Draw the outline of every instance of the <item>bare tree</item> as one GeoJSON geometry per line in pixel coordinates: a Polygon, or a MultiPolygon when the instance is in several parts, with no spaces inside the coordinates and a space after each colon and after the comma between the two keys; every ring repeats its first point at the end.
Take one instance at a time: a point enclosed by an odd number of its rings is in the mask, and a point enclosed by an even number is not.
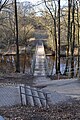
{"type": "MultiPolygon", "coordinates": [[[[53,20],[54,28],[53,27],[54,31],[54,36],[56,48],[56,74],[58,72],[57,65],[57,41],[56,28],[56,14],[57,10],[56,9],[56,4],[54,0],[55,8],[55,12],[53,16],[53,10],[52,12],[47,4],[48,1],[44,0],[45,5],[49,12],[53,20]]],[[[51,4],[53,8],[53,4],[51,2],[51,4]]],[[[52,70],[53,70],[53,69],[52,68],[52,70]]],[[[52,73],[52,72],[51,71],[51,73],[52,73]]]]}
{"type": "Polygon", "coordinates": [[[6,6],[9,0],[0,0],[0,11],[6,6]]]}

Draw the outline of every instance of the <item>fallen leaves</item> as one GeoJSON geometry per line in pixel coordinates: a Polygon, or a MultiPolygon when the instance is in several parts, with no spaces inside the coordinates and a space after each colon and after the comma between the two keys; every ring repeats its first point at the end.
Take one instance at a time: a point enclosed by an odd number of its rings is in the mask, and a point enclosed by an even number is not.
{"type": "Polygon", "coordinates": [[[19,106],[6,107],[0,108],[0,113],[6,120],[10,119],[8,120],[79,120],[80,118],[80,101],[78,100],[73,101],[75,100],[71,101],[71,103],[72,104],[64,103],[57,105],[52,106],[49,108],[41,108],[35,107],[25,106],[21,106],[17,105],[19,106]]]}

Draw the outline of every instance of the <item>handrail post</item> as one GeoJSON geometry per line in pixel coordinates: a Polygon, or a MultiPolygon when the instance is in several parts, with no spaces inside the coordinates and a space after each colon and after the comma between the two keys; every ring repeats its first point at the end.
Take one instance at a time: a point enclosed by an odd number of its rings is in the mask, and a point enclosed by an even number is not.
{"type": "Polygon", "coordinates": [[[26,88],[26,84],[24,87],[25,93],[26,104],[27,106],[27,97],[26,88]]]}
{"type": "Polygon", "coordinates": [[[21,101],[21,105],[23,105],[22,97],[21,86],[20,87],[20,95],[21,101]]]}
{"type": "Polygon", "coordinates": [[[47,93],[45,94],[46,96],[45,95],[46,100],[46,109],[47,107],[47,93]]]}

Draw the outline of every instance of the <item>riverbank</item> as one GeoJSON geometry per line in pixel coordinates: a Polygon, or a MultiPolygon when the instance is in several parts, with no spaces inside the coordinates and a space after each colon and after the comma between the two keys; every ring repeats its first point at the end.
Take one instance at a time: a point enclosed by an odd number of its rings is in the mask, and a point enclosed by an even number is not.
{"type": "Polygon", "coordinates": [[[6,84],[10,83],[13,84],[26,84],[32,86],[34,83],[33,84],[34,78],[30,73],[24,73],[26,74],[20,73],[9,73],[7,74],[1,74],[0,77],[0,84],[3,84],[1,83],[6,84]]]}

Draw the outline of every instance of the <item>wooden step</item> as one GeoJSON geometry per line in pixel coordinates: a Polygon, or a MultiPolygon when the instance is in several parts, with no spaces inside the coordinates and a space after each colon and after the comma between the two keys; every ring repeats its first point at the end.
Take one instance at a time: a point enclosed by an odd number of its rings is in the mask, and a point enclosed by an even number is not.
{"type": "Polygon", "coordinates": [[[27,104],[33,106],[34,106],[34,101],[32,96],[32,92],[30,88],[30,86],[26,86],[26,94],[27,104]]]}
{"type": "Polygon", "coordinates": [[[33,96],[35,106],[42,107],[42,106],[38,93],[36,88],[33,88],[32,93],[32,94],[34,97],[33,96]]]}
{"type": "Polygon", "coordinates": [[[43,90],[39,90],[38,93],[39,97],[41,101],[42,106],[45,107],[47,106],[47,101],[43,92],[41,91],[43,90]]]}

